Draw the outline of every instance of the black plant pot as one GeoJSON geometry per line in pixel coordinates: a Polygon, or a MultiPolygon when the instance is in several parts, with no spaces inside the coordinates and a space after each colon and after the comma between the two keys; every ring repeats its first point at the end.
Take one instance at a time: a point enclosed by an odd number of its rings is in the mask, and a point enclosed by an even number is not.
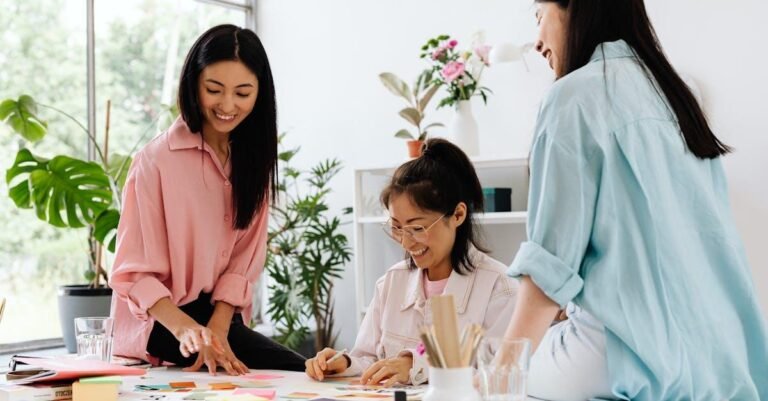
{"type": "Polygon", "coordinates": [[[108,287],[96,288],[89,288],[88,285],[65,285],[58,288],[58,302],[60,323],[64,342],[68,352],[75,353],[77,350],[74,328],[74,319],[78,317],[106,317],[110,315],[110,309],[112,289],[108,287]]]}

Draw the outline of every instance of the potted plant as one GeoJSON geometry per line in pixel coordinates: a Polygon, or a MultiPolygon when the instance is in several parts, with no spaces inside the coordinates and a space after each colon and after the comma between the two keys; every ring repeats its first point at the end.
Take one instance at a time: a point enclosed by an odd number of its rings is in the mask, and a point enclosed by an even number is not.
{"type": "MultiPolygon", "coordinates": [[[[129,155],[108,154],[109,112],[109,101],[107,105],[107,119],[103,147],[96,137],[71,115],[52,106],[38,104],[31,96],[23,95],[16,99],[7,99],[0,102],[0,119],[24,140],[12,165],[6,170],[6,181],[9,187],[9,196],[18,208],[34,210],[38,218],[57,228],[88,228],[88,267],[85,274],[88,285],[64,285],[59,287],[59,316],[65,343],[70,353],[76,350],[73,325],[73,318],[83,316],[109,316],[111,289],[106,285],[108,277],[104,267],[103,248],[113,253],[116,243],[116,231],[120,216],[121,190],[126,178],[132,159],[129,155]],[[88,161],[61,154],[49,158],[33,153],[34,146],[48,134],[48,124],[37,115],[39,107],[51,110],[65,116],[83,130],[96,149],[97,161],[88,161]]],[[[146,132],[132,150],[136,149],[145,136],[146,132]]]]}
{"type": "MultiPolygon", "coordinates": [[[[331,191],[329,183],[342,168],[341,162],[336,159],[323,160],[307,171],[302,171],[291,166],[290,162],[300,149],[282,150],[278,156],[282,173],[277,186],[278,200],[271,205],[270,225],[268,231],[268,246],[266,269],[271,280],[268,314],[275,326],[277,341],[308,356],[314,356],[316,352],[326,347],[333,347],[338,335],[334,328],[333,300],[332,293],[335,279],[340,278],[344,263],[351,261],[351,250],[346,236],[340,233],[341,219],[329,216],[326,198],[331,191]],[[314,347],[302,350],[302,346],[310,334],[309,321],[313,321],[316,328],[314,347]]],[[[351,208],[346,208],[344,214],[351,214],[351,208]]],[[[280,136],[281,144],[285,134],[280,136]]]]}
{"type": "Polygon", "coordinates": [[[412,90],[405,82],[392,73],[388,72],[381,73],[379,77],[382,83],[389,91],[405,100],[407,104],[406,108],[400,110],[399,115],[415,128],[415,135],[406,129],[401,129],[395,133],[395,137],[406,139],[408,140],[409,157],[420,157],[422,145],[427,136],[429,128],[442,127],[442,123],[433,123],[423,126],[426,108],[434,95],[441,85],[432,81],[433,70],[424,70],[417,78],[412,90]]]}

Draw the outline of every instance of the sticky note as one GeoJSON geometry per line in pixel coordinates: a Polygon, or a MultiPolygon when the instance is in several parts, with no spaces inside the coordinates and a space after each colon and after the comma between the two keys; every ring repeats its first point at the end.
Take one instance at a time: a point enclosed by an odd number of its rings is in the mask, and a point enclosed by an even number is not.
{"type": "Polygon", "coordinates": [[[175,389],[186,388],[196,388],[196,386],[195,382],[173,382],[169,383],[170,387],[175,389]]]}
{"type": "Polygon", "coordinates": [[[248,388],[239,388],[233,392],[234,395],[247,394],[253,395],[269,399],[273,399],[275,397],[276,391],[275,389],[270,389],[248,388]]]}
{"type": "Polygon", "coordinates": [[[295,393],[289,393],[291,394],[281,396],[281,398],[288,399],[308,399],[319,396],[319,394],[315,393],[293,392],[295,393]]]}
{"type": "Polygon", "coordinates": [[[214,390],[231,390],[237,388],[235,385],[229,382],[226,382],[222,383],[209,383],[209,386],[214,390]]]}
{"type": "Polygon", "coordinates": [[[247,375],[240,376],[240,377],[248,379],[257,380],[271,380],[284,378],[284,376],[272,374],[249,374],[247,375]]]}

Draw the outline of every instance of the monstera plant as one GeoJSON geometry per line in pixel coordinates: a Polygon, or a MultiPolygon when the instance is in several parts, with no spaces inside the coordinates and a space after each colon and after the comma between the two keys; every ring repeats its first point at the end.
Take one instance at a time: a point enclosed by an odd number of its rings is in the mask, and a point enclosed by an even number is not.
{"type": "MultiPolygon", "coordinates": [[[[57,228],[89,228],[89,236],[114,252],[115,235],[120,213],[120,191],[132,158],[122,155],[113,155],[110,160],[94,136],[79,122],[69,114],[53,107],[40,105],[31,96],[23,95],[16,100],[7,99],[0,102],[0,120],[4,122],[26,142],[19,150],[12,165],[6,170],[6,182],[9,187],[9,196],[18,208],[33,209],[38,218],[57,228]],[[83,160],[63,154],[51,157],[35,154],[29,146],[43,140],[48,133],[48,124],[38,114],[39,108],[46,108],[59,113],[71,120],[84,131],[95,147],[98,158],[97,162],[83,160]]],[[[90,255],[93,271],[86,276],[95,287],[105,275],[96,255],[90,255]]]]}
{"type": "MultiPolygon", "coordinates": [[[[102,246],[114,253],[116,242],[116,230],[120,217],[121,190],[126,178],[132,159],[129,155],[108,154],[107,149],[98,142],[95,135],[69,114],[52,106],[38,104],[31,96],[23,95],[16,99],[7,99],[0,102],[0,120],[23,139],[12,165],[7,168],[5,177],[9,190],[9,196],[18,208],[32,209],[38,218],[57,228],[88,228],[88,261],[85,277],[90,283],[86,286],[59,286],[59,310],[65,342],[70,351],[74,346],[74,339],[70,337],[73,316],[101,316],[110,312],[108,303],[111,292],[105,286],[107,275],[102,262],[102,246]],[[48,124],[38,113],[42,109],[61,114],[83,130],[96,150],[97,161],[82,160],[65,154],[45,155],[37,154],[35,144],[45,139],[48,134],[48,124]],[[73,296],[76,300],[93,294],[104,298],[105,305],[90,309],[77,306],[75,311],[69,311],[62,296],[73,296]]],[[[146,130],[132,152],[150,131],[146,130]]],[[[104,136],[106,145],[108,136],[108,127],[104,136]]],[[[85,303],[91,305],[97,303],[91,300],[85,303]]]]}

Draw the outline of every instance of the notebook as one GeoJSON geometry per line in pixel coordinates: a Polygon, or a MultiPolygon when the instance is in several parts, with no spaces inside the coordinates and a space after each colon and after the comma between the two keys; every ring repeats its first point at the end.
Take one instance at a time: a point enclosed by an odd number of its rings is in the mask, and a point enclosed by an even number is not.
{"type": "Polygon", "coordinates": [[[146,373],[145,369],[118,365],[98,360],[74,359],[70,357],[57,357],[49,358],[14,356],[11,362],[15,369],[6,375],[10,383],[21,384],[37,382],[71,380],[83,377],[106,376],[118,375],[116,376],[142,375],[146,373]],[[16,370],[17,364],[22,364],[36,369],[16,370]]]}

